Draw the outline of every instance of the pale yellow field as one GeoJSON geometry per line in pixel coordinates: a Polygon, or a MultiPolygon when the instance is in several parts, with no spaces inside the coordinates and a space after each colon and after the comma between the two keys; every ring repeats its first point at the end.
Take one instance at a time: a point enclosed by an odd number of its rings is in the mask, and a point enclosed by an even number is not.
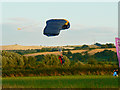
{"type": "Polygon", "coordinates": [[[62,48],[69,49],[73,49],[73,47],[69,46],[65,47],[67,46],[29,46],[15,45],[3,45],[5,46],[0,46],[0,50],[28,50],[35,49],[48,48],[62,48]]]}
{"type": "Polygon", "coordinates": [[[0,46],[0,50],[22,50],[35,49],[40,49],[44,47],[40,46],[28,46],[16,45],[3,45],[5,46],[0,46]]]}
{"type": "MultiPolygon", "coordinates": [[[[44,52],[38,53],[28,54],[23,55],[25,56],[31,56],[42,55],[53,54],[58,55],[62,54],[58,51],[54,52],[44,52]]],[[[86,51],[88,50],[71,50],[72,53],[81,53],[86,51]]]]}
{"type": "Polygon", "coordinates": [[[115,52],[116,52],[116,48],[108,48],[104,49],[94,49],[88,52],[91,56],[92,55],[98,52],[101,52],[105,50],[111,50],[115,52]]]}
{"type": "MultiPolygon", "coordinates": [[[[29,49],[35,49],[48,48],[61,48],[68,49],[72,49],[77,46],[82,46],[80,45],[74,45],[73,47],[69,46],[29,46],[15,45],[6,45],[4,46],[0,46],[0,50],[29,50],[27,49],[31,50],[29,49]]],[[[89,51],[87,50],[71,50],[72,53],[81,53],[87,51],[88,51],[89,54],[92,55],[98,52],[101,52],[105,50],[111,50],[115,52],[116,52],[116,48],[108,48],[104,49],[94,49],[89,51]]],[[[53,54],[58,55],[61,53],[57,51],[53,52],[43,52],[39,53],[27,54],[23,56],[33,56],[40,55],[53,54]]],[[[89,47],[93,48],[97,48],[97,46],[93,45],[89,45],[89,47]]]]}
{"type": "MultiPolygon", "coordinates": [[[[60,52],[56,51],[57,52],[43,52],[39,53],[27,54],[23,56],[31,56],[42,55],[51,54],[60,55],[60,52]]],[[[94,49],[90,51],[87,52],[91,55],[92,55],[98,52],[101,52],[105,50],[111,50],[115,52],[116,52],[116,48],[108,48],[106,49],[94,49]]],[[[72,53],[81,53],[86,51],[88,50],[71,50],[72,53]]]]}
{"type": "MultiPolygon", "coordinates": [[[[15,44],[17,45],[8,45],[0,46],[0,50],[26,50],[30,49],[28,50],[35,49],[48,48],[60,48],[69,49],[73,49],[75,47],[79,46],[78,47],[83,45],[73,45],[73,47],[71,45],[65,46],[25,46],[19,45],[15,44]]],[[[91,48],[97,48],[99,46],[91,45],[87,45],[91,48]]]]}

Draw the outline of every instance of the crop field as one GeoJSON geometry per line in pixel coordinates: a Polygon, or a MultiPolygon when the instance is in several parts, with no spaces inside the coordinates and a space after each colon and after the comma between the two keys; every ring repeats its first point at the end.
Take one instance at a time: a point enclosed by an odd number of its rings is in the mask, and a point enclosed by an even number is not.
{"type": "MultiPolygon", "coordinates": [[[[88,53],[91,55],[95,54],[95,53],[104,51],[105,50],[110,50],[116,52],[116,48],[109,48],[105,49],[94,49],[89,51],[89,50],[71,50],[72,53],[81,53],[87,51],[88,51],[88,53]]],[[[38,53],[26,54],[23,56],[35,56],[40,55],[53,54],[57,55],[61,54],[57,51],[53,52],[42,52],[38,53]]]]}
{"type": "Polygon", "coordinates": [[[119,83],[118,82],[118,77],[114,77],[111,75],[110,77],[109,75],[107,76],[97,75],[99,76],[95,75],[87,75],[89,76],[85,75],[86,76],[82,75],[83,76],[76,75],[78,76],[43,76],[39,77],[41,76],[35,77],[6,77],[2,78],[2,87],[5,88],[118,88],[119,83]]]}

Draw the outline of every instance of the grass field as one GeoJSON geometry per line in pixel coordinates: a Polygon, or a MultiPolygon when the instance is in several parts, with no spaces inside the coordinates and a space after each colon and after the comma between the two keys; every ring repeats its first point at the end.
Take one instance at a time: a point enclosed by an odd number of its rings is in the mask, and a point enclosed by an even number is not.
{"type": "Polygon", "coordinates": [[[89,75],[91,76],[49,76],[33,77],[10,77],[2,78],[2,82],[3,88],[118,88],[118,77],[108,76],[99,76],[91,75],[93,76],[89,75]]]}

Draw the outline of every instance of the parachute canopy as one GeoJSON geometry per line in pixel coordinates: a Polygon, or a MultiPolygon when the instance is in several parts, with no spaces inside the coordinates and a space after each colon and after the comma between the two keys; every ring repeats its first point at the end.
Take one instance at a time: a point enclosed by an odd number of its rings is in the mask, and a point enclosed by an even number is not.
{"type": "Polygon", "coordinates": [[[60,31],[60,30],[64,30],[70,28],[70,24],[68,20],[64,19],[51,19],[47,21],[46,22],[46,28],[45,26],[43,34],[47,36],[55,36],[59,35],[60,31]]]}
{"type": "Polygon", "coordinates": [[[21,28],[16,28],[19,30],[21,30],[21,28]]]}

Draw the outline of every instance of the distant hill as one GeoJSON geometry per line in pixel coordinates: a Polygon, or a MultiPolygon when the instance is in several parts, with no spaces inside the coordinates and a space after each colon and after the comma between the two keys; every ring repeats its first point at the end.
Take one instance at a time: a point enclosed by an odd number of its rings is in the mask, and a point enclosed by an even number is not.
{"type": "MultiPolygon", "coordinates": [[[[28,50],[35,49],[50,48],[59,48],[70,49],[74,49],[76,47],[80,47],[83,45],[74,45],[60,46],[29,46],[15,45],[3,45],[5,46],[0,46],[0,50],[28,50]]],[[[116,48],[109,48],[101,49],[97,49],[99,47],[95,45],[87,45],[91,48],[95,48],[96,49],[89,50],[71,50],[72,53],[80,53],[88,51],[89,54],[92,55],[98,52],[101,52],[105,50],[111,50],[115,52],[116,52],[116,48]]],[[[53,52],[42,52],[38,53],[26,54],[23,56],[34,56],[39,55],[54,54],[58,55],[61,54],[57,51],[53,52]]]]}
{"type": "Polygon", "coordinates": [[[40,46],[28,46],[16,45],[3,45],[5,46],[0,46],[0,50],[22,50],[35,49],[40,49],[44,47],[40,46]]]}
{"type": "MultiPolygon", "coordinates": [[[[61,46],[29,46],[15,45],[3,45],[5,46],[0,46],[0,50],[26,50],[30,49],[28,50],[35,49],[48,48],[57,48],[60,47],[58,48],[70,49],[74,49],[74,47],[79,47],[83,45],[75,45],[61,46]]],[[[91,48],[97,48],[99,46],[93,45],[87,45],[91,48]]]]}
{"type": "MultiPolygon", "coordinates": [[[[116,52],[116,48],[107,48],[105,49],[94,49],[89,51],[89,50],[71,50],[72,53],[81,53],[87,51],[88,51],[88,53],[91,55],[95,54],[95,53],[104,51],[105,50],[111,50],[115,52],[116,52]]],[[[42,55],[51,54],[60,55],[60,52],[56,51],[57,52],[44,52],[38,53],[26,54],[23,56],[33,56],[42,55]]]]}

